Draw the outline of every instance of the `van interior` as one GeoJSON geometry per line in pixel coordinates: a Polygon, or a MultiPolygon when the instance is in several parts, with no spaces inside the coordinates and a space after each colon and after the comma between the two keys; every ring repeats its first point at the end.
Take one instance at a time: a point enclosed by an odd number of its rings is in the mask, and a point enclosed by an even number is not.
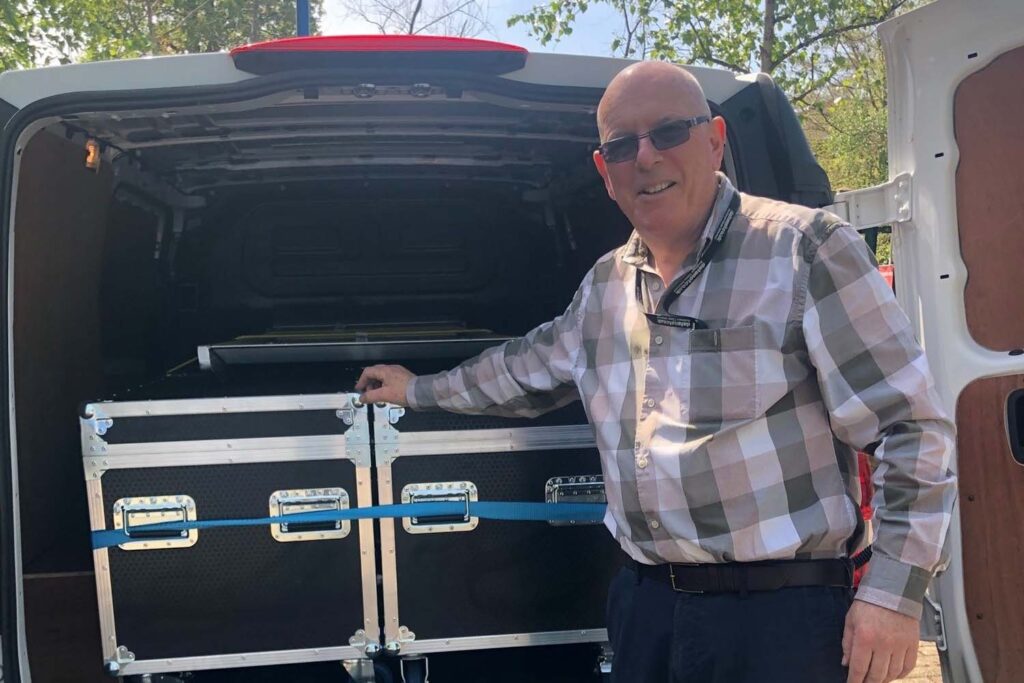
{"type": "MultiPolygon", "coordinates": [[[[326,393],[353,390],[360,359],[294,367],[274,365],[205,369],[197,361],[197,347],[225,342],[372,341],[378,339],[498,338],[519,334],[563,311],[585,271],[599,255],[623,242],[631,229],[605,191],[590,159],[597,135],[593,114],[597,100],[541,103],[417,82],[406,86],[341,86],[292,88],[225,105],[84,112],[44,121],[19,147],[13,250],[13,361],[20,475],[25,606],[31,667],[35,680],[87,680],[102,673],[78,419],[80,403],[93,400],[221,396],[242,393],[326,393]]],[[[444,369],[460,359],[440,358],[415,362],[418,371],[444,369]]]]}

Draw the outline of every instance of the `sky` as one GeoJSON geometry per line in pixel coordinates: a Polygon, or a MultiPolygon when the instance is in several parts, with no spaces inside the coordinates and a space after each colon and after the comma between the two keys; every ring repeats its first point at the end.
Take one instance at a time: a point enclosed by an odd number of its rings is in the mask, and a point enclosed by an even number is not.
{"type": "MultiPolygon", "coordinates": [[[[535,4],[539,4],[544,0],[484,0],[488,7],[487,16],[493,30],[476,37],[511,43],[524,47],[531,51],[608,56],[613,35],[619,28],[622,18],[607,5],[600,3],[591,4],[587,12],[577,19],[573,34],[556,43],[552,42],[545,46],[529,36],[525,27],[521,25],[509,28],[506,24],[509,16],[528,12],[535,4]]],[[[322,27],[323,34],[356,34],[377,33],[376,28],[355,18],[347,17],[341,0],[325,0],[322,27]]]]}

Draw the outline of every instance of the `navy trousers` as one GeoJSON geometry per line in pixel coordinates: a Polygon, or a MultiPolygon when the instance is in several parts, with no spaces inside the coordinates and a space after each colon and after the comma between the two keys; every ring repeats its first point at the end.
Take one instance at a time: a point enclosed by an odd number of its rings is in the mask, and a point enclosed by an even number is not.
{"type": "Polygon", "coordinates": [[[853,597],[851,589],[823,587],[789,588],[766,592],[707,594],[679,593],[663,582],[638,577],[634,569],[626,567],[612,581],[608,597],[608,637],[613,650],[612,683],[846,683],[848,670],[841,665],[843,625],[853,597]]]}

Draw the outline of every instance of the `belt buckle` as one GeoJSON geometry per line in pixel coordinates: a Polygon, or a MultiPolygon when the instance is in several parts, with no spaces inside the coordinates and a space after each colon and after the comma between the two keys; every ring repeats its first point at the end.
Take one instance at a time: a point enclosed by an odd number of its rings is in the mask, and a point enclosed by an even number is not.
{"type": "Polygon", "coordinates": [[[695,567],[700,565],[697,563],[669,563],[670,579],[672,589],[676,592],[691,594],[704,594],[705,590],[692,590],[676,587],[676,576],[674,570],[674,566],[680,566],[695,567]]]}

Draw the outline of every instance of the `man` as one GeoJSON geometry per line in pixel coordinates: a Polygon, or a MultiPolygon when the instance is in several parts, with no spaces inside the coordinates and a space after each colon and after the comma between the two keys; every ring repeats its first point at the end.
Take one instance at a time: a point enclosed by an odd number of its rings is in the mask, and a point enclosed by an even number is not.
{"type": "Polygon", "coordinates": [[[447,373],[417,378],[398,366],[367,367],[357,385],[367,400],[469,412],[501,409],[529,415],[551,407],[567,388],[578,390],[595,430],[604,469],[609,507],[605,522],[632,561],[610,586],[608,619],[615,680],[628,683],[678,681],[764,682],[889,681],[909,673],[915,665],[922,597],[932,573],[938,568],[956,490],[951,466],[953,427],[939,404],[922,350],[857,233],[827,213],[740,194],[719,171],[724,153],[725,121],[711,115],[698,83],[686,70],[664,63],[637,63],[612,80],[597,110],[602,145],[593,158],[607,189],[636,230],[627,243],[594,264],[564,315],[447,373]],[[878,460],[874,557],[851,605],[849,557],[862,541],[856,450],[873,447],[878,460]]]}

